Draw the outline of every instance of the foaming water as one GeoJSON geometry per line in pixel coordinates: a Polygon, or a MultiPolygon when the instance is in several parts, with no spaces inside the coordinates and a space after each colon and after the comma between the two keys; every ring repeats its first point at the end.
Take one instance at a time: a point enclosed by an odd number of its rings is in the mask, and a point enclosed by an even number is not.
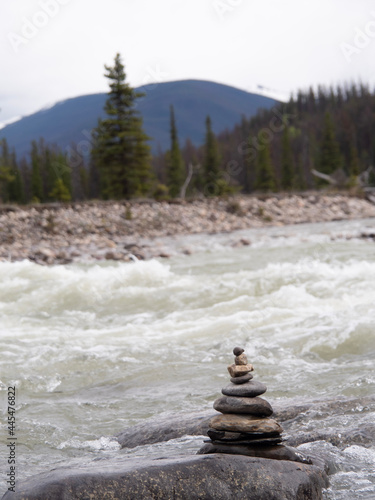
{"type": "MultiPolygon", "coordinates": [[[[2,415],[6,416],[6,387],[15,384],[17,388],[18,479],[61,464],[84,460],[91,455],[117,456],[118,446],[111,436],[143,419],[167,411],[195,411],[209,408],[227,380],[226,369],[234,345],[242,345],[255,366],[255,376],[268,385],[267,400],[282,400],[296,397],[323,398],[366,396],[374,393],[375,381],[373,366],[375,355],[375,255],[373,241],[331,239],[333,232],[345,234],[369,225],[371,221],[306,226],[242,232],[254,242],[250,247],[228,249],[222,240],[233,236],[195,236],[186,239],[201,250],[191,256],[175,257],[166,262],[155,260],[125,264],[112,262],[61,266],[42,267],[30,262],[0,263],[0,326],[2,415]]],[[[350,467],[357,452],[367,464],[373,450],[352,448],[337,453],[337,460],[344,458],[343,467],[334,477],[328,498],[356,498],[347,495],[346,487],[353,472],[363,491],[373,482],[373,475],[350,467]]],[[[346,426],[371,421],[373,413],[358,411],[343,415],[309,416],[299,421],[297,431],[321,425],[338,432],[346,426]]],[[[155,445],[152,453],[179,454],[199,448],[197,438],[155,445]]],[[[150,454],[150,450],[141,447],[121,454],[150,454]]]]}

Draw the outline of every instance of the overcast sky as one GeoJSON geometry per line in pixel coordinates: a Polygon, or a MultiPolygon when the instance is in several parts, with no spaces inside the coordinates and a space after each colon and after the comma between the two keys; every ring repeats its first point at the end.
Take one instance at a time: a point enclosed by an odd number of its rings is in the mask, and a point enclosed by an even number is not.
{"type": "Polygon", "coordinates": [[[1,53],[0,122],[31,113],[45,106],[66,98],[91,93],[107,91],[107,83],[104,77],[104,64],[111,65],[117,51],[122,55],[128,81],[133,86],[154,82],[187,79],[205,79],[227,84],[254,92],[259,84],[283,97],[298,89],[321,84],[328,85],[350,80],[366,82],[375,87],[375,2],[370,0],[227,0],[4,0],[0,3],[1,53]]]}

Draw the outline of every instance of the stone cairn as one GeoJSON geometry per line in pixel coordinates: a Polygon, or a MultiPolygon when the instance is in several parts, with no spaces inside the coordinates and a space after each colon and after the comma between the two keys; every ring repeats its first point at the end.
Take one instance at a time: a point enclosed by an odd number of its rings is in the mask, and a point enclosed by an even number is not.
{"type": "Polygon", "coordinates": [[[235,363],[228,366],[231,383],[222,389],[223,396],[215,400],[213,408],[222,414],[212,418],[209,423],[209,429],[207,433],[210,438],[197,454],[221,453],[234,454],[284,460],[292,460],[307,463],[312,462],[294,449],[280,444],[283,440],[281,436],[283,429],[274,419],[269,418],[273,411],[271,406],[265,399],[258,397],[266,392],[267,388],[263,383],[253,380],[252,372],[254,368],[248,362],[243,348],[235,347],[233,351],[235,358],[235,363]]]}

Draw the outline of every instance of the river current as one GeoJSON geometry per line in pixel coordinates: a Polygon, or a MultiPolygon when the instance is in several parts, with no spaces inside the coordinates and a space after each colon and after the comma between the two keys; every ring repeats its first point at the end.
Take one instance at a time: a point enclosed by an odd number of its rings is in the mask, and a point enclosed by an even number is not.
{"type": "MultiPolygon", "coordinates": [[[[255,368],[254,377],[268,385],[265,397],[270,403],[297,399],[316,400],[373,396],[375,384],[375,243],[373,239],[357,237],[362,233],[375,233],[375,219],[247,230],[228,235],[197,235],[184,237],[186,243],[197,250],[192,254],[151,261],[88,263],[43,267],[27,261],[0,263],[0,316],[1,474],[0,493],[5,492],[8,463],[7,388],[16,386],[16,481],[62,465],[87,463],[91,460],[117,456],[178,456],[197,452],[204,438],[188,436],[163,443],[122,451],[113,436],[128,427],[166,412],[208,410],[228,380],[226,367],[233,359],[232,350],[237,344],[243,347],[255,368]],[[233,237],[250,239],[252,245],[235,248],[228,244],[233,237]]],[[[330,477],[330,488],[323,493],[326,499],[375,499],[375,444],[350,444],[340,448],[324,441],[317,441],[300,448],[331,456],[335,471],[330,477]]],[[[294,428],[297,433],[324,427],[338,434],[346,429],[374,423],[375,412],[372,406],[359,404],[339,414],[332,412],[301,416],[294,428]]]]}

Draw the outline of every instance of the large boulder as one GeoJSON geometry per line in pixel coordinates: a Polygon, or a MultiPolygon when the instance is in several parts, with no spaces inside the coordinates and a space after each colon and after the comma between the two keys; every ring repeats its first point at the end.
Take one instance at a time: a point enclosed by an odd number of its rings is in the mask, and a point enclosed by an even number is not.
{"type": "Polygon", "coordinates": [[[252,500],[307,500],[322,499],[322,489],[329,485],[323,466],[286,461],[235,455],[215,454],[211,455],[199,455],[176,459],[141,460],[127,459],[110,460],[104,464],[93,463],[89,468],[62,468],[38,475],[17,484],[16,493],[8,492],[3,496],[3,500],[77,500],[82,499],[118,500],[122,499],[167,500],[174,498],[181,500],[190,500],[199,498],[221,500],[242,500],[246,498],[252,500]]]}
{"type": "Polygon", "coordinates": [[[126,429],[117,435],[116,438],[122,447],[131,448],[138,446],[171,440],[186,435],[207,435],[210,419],[219,414],[211,410],[205,410],[200,412],[184,413],[168,413],[148,419],[141,423],[126,429]]]}
{"type": "MultiPolygon", "coordinates": [[[[312,429],[308,432],[296,431],[292,427],[296,421],[301,418],[301,414],[320,415],[324,413],[335,415],[343,415],[355,411],[358,407],[369,408],[375,408],[375,396],[363,396],[358,398],[347,398],[341,397],[333,399],[311,400],[310,401],[297,399],[291,400],[272,402],[274,411],[272,418],[281,423],[284,430],[287,434],[287,444],[294,447],[302,444],[319,440],[323,440],[340,447],[348,446],[353,444],[370,445],[375,441],[375,425],[371,423],[361,424],[359,428],[351,427],[345,430],[341,430],[339,434],[333,430],[312,429]]],[[[121,446],[125,448],[132,448],[143,445],[166,441],[178,438],[184,435],[199,435],[206,436],[209,429],[210,419],[220,414],[212,410],[205,410],[200,412],[190,413],[169,413],[148,419],[141,423],[124,430],[116,436],[121,446]]]]}

